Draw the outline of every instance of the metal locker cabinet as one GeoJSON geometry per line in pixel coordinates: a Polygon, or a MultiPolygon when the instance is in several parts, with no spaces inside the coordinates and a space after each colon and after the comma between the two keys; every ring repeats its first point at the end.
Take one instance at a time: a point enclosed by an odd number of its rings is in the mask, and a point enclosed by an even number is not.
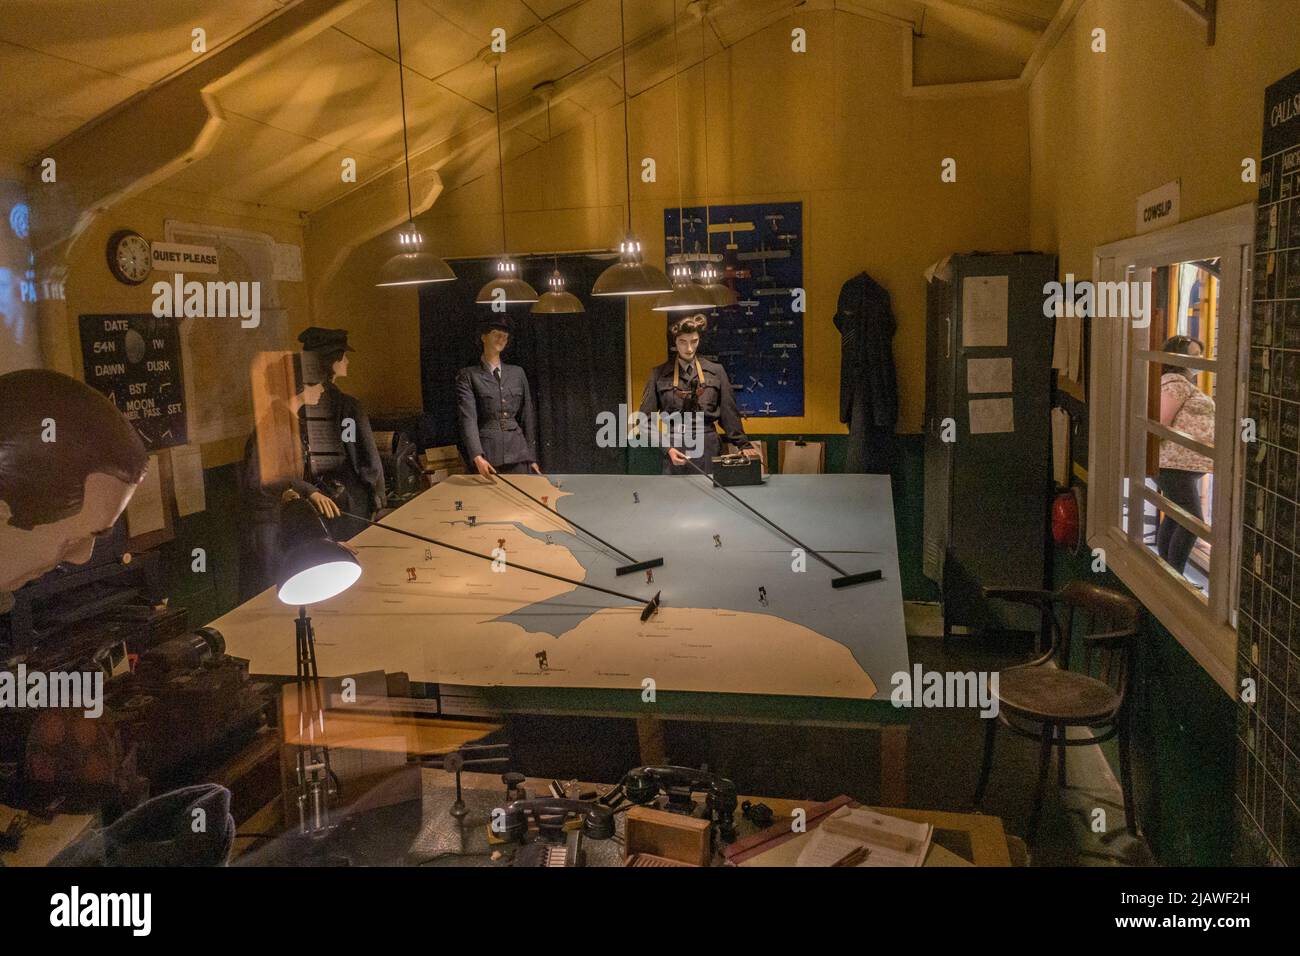
{"type": "Polygon", "coordinates": [[[1051,497],[1050,398],[1054,321],[1043,315],[1044,286],[1055,279],[1056,263],[1054,256],[1027,253],[1004,255],[953,255],[948,278],[934,278],[927,289],[924,574],[941,585],[946,635],[953,626],[1039,628],[1032,615],[1012,606],[991,604],[982,598],[983,589],[998,587],[1043,587],[1048,583],[1047,520],[1051,497]],[[1007,276],[1006,345],[965,346],[963,302],[967,280],[985,276],[1007,276]],[[969,394],[967,372],[970,359],[1011,358],[1011,391],[969,394]],[[969,402],[1008,398],[1012,401],[1012,431],[971,434],[969,402]],[[945,420],[951,420],[952,443],[942,441],[945,420]]]}

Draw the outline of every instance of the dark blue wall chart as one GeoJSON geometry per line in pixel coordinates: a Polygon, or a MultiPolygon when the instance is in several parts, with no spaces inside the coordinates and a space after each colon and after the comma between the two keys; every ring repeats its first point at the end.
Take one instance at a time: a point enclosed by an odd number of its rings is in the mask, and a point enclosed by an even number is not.
{"type": "Polygon", "coordinates": [[[741,415],[747,418],[803,416],[804,410],[803,312],[795,312],[793,290],[803,288],[802,227],[802,203],[785,203],[688,207],[684,211],[684,244],[679,238],[678,208],[665,209],[665,249],[670,261],[683,253],[697,273],[703,256],[710,254],[723,256],[716,264],[723,273],[723,282],[737,291],[738,304],[710,313],[710,330],[704,337],[702,353],[726,367],[741,415]]]}

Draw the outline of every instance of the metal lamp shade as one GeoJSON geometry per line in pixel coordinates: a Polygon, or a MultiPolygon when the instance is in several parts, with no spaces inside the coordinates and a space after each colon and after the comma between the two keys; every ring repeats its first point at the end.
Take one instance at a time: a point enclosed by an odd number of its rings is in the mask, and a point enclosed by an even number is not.
{"type": "Polygon", "coordinates": [[[540,297],[530,310],[534,314],[576,314],[585,312],[585,307],[579,298],[565,290],[565,279],[557,267],[548,279],[549,290],[540,297]]]}
{"type": "Polygon", "coordinates": [[[487,283],[480,289],[476,299],[477,304],[491,305],[499,303],[513,304],[536,303],[540,297],[531,285],[519,277],[519,268],[517,263],[508,258],[503,258],[496,263],[497,277],[487,283]]]}
{"type": "Polygon", "coordinates": [[[456,280],[456,275],[443,259],[426,252],[407,252],[394,255],[381,268],[379,279],[376,283],[376,287],[387,287],[428,284],[456,280]]]}
{"type": "Polygon", "coordinates": [[[706,262],[701,269],[699,282],[702,288],[709,298],[711,308],[723,308],[735,305],[738,301],[738,296],[732,289],[721,282],[721,273],[713,262],[706,262]]]}
{"type": "Polygon", "coordinates": [[[656,267],[643,261],[640,242],[630,237],[620,244],[620,261],[607,268],[597,279],[593,286],[592,296],[631,296],[669,293],[672,289],[672,284],[666,275],[656,267]]]}
{"type": "Polygon", "coordinates": [[[675,284],[671,291],[660,296],[651,309],[658,312],[695,311],[714,308],[715,304],[713,298],[704,288],[693,282],[675,284]]]}
{"type": "Polygon", "coordinates": [[[480,290],[476,299],[476,304],[491,305],[497,302],[502,302],[506,304],[517,304],[534,303],[538,301],[539,297],[535,289],[522,279],[516,278],[494,279],[483,286],[480,290]],[[505,295],[497,297],[496,290],[501,290],[505,295]]]}
{"type": "Polygon", "coordinates": [[[585,307],[578,297],[566,291],[549,291],[542,295],[529,311],[534,314],[577,314],[585,312],[585,307]]]}
{"type": "Polygon", "coordinates": [[[714,308],[723,308],[735,305],[738,301],[738,296],[732,289],[719,283],[702,286],[703,290],[710,299],[714,308]]]}
{"type": "Polygon", "coordinates": [[[313,505],[304,498],[295,498],[284,505],[281,512],[280,537],[282,557],[277,577],[277,595],[284,604],[301,606],[326,600],[349,588],[361,575],[361,567],[351,550],[333,541],[313,505]]]}
{"type": "Polygon", "coordinates": [[[319,603],[347,590],[360,576],[361,568],[355,557],[342,546],[330,541],[321,541],[299,547],[285,556],[282,565],[281,582],[276,596],[285,604],[297,606],[319,603]]]}

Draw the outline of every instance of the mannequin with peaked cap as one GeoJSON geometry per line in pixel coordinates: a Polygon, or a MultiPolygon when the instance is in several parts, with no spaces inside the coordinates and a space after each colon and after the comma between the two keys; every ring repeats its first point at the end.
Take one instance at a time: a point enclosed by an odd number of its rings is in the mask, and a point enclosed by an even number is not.
{"type": "Polygon", "coordinates": [[[264,369],[267,381],[253,383],[270,398],[246,444],[241,478],[242,518],[240,533],[240,601],[247,601],[275,583],[279,561],[280,511],[284,494],[290,490],[309,500],[324,519],[336,519],[340,513],[337,504],[310,481],[305,423],[301,419],[302,409],[317,405],[324,392],[324,377],[317,362],[307,353],[286,353],[264,369]]]}
{"type": "Polygon", "coordinates": [[[528,380],[522,368],[504,363],[501,357],[509,342],[511,329],[510,319],[504,315],[495,315],[480,322],[479,337],[483,347],[480,360],[476,365],[461,369],[456,378],[459,426],[463,450],[469,466],[484,477],[496,471],[508,474],[534,472],[541,474],[536,449],[537,421],[528,380]]]}
{"type": "Polygon", "coordinates": [[[669,361],[653,369],[645,385],[639,411],[654,423],[655,414],[681,416],[682,427],[674,431],[671,427],[659,440],[668,442],[663,459],[662,473],[669,475],[696,474],[687,461],[689,451],[696,451],[688,457],[706,474],[713,471],[712,459],[721,453],[719,426],[728,441],[750,456],[758,455],[744,431],[727,374],[722,365],[698,355],[701,335],[707,329],[707,316],[697,313],[677,320],[669,328],[676,352],[669,361]],[[702,416],[703,436],[692,433],[698,415],[702,416]]]}
{"type": "MultiPolygon", "coordinates": [[[[311,417],[331,421],[329,438],[332,454],[317,456],[311,447],[314,480],[339,506],[342,511],[368,518],[386,506],[386,490],[383,466],[368,417],[360,401],[338,388],[337,380],[347,375],[349,363],[348,353],[354,351],[348,343],[347,330],[310,327],[298,336],[304,352],[314,355],[323,375],[324,393],[311,417]]],[[[366,526],[357,520],[342,516],[331,522],[330,529],[337,540],[348,540],[366,526]]]]}

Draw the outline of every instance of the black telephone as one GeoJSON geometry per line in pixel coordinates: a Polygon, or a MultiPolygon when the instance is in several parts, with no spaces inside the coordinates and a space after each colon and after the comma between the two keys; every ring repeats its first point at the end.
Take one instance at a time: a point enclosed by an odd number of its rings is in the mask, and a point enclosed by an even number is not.
{"type": "Polygon", "coordinates": [[[552,797],[516,800],[492,811],[489,825],[492,832],[508,841],[524,844],[512,860],[514,866],[580,866],[582,857],[581,842],[576,831],[565,831],[565,825],[572,819],[581,819],[581,835],[596,840],[611,839],[615,833],[614,810],[595,802],[552,797]],[[537,828],[538,840],[532,843],[527,842],[530,823],[537,828]]]}
{"type": "Polygon", "coordinates": [[[650,804],[662,793],[668,798],[664,810],[693,816],[696,808],[692,794],[698,792],[706,793],[705,812],[715,826],[720,840],[729,843],[735,839],[734,815],[738,802],[734,782],[708,771],[676,766],[643,766],[629,771],[617,787],[606,799],[624,797],[633,804],[642,805],[650,804]]]}

